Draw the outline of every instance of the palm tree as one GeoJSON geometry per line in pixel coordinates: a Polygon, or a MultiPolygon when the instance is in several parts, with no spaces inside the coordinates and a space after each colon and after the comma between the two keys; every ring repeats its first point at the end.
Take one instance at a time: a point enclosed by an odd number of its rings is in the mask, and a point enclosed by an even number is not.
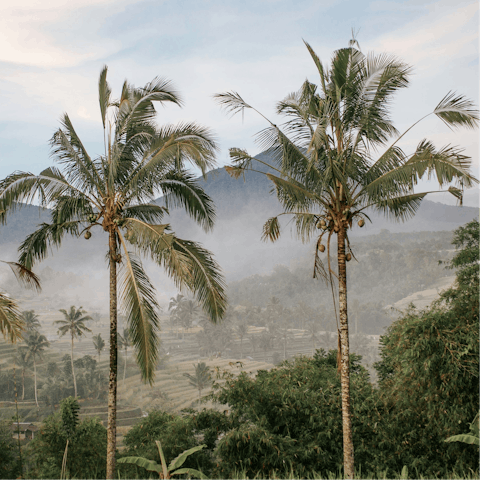
{"type": "MultiPolygon", "coordinates": [[[[0,332],[10,343],[15,343],[23,338],[26,327],[24,319],[15,300],[13,300],[7,293],[0,292],[0,332]]],[[[1,263],[6,263],[11,269],[19,283],[25,287],[33,289],[40,293],[41,289],[39,278],[29,269],[19,263],[0,260],[1,263]]],[[[0,209],[0,222],[5,224],[5,211],[0,209]]]]}
{"type": "Polygon", "coordinates": [[[263,359],[266,364],[267,358],[267,350],[271,349],[273,340],[275,339],[274,335],[270,332],[266,330],[265,329],[259,337],[259,341],[258,342],[259,346],[263,349],[263,359]]]}
{"type": "Polygon", "coordinates": [[[91,330],[84,325],[86,321],[93,320],[90,316],[83,314],[87,313],[80,307],[77,309],[73,306],[71,306],[69,311],[62,309],[58,310],[64,315],[64,319],[56,321],[53,323],[61,325],[58,330],[58,334],[62,337],[68,332],[70,332],[71,338],[71,363],[75,397],[77,397],[77,389],[73,357],[74,339],[82,336],[87,332],[91,332],[91,330]]]}
{"type": "Polygon", "coordinates": [[[177,310],[178,320],[183,328],[182,337],[183,339],[185,335],[185,331],[191,328],[194,317],[198,314],[199,310],[197,303],[193,300],[183,298],[180,304],[180,308],[177,310]]]}
{"type": "Polygon", "coordinates": [[[22,347],[18,347],[15,357],[15,363],[21,368],[22,372],[22,402],[25,397],[25,375],[26,369],[32,367],[32,357],[27,356],[28,352],[28,348],[24,346],[22,347]]]}
{"type": "Polygon", "coordinates": [[[20,248],[20,263],[30,268],[35,262],[45,258],[50,246],[59,247],[65,235],[84,236],[88,240],[97,226],[107,234],[110,278],[110,363],[107,432],[107,478],[113,478],[115,469],[117,374],[117,297],[119,292],[132,334],[132,341],[144,380],[153,383],[157,355],[159,320],[155,291],[139,259],[132,251],[147,256],[164,268],[177,287],[192,291],[213,322],[221,319],[226,306],[225,284],[218,266],[210,253],[197,243],[179,238],[171,231],[169,225],[161,223],[170,205],[181,207],[207,231],[213,228],[215,214],[213,203],[186,167],[188,161],[204,173],[215,164],[216,145],[207,129],[192,122],[156,127],[154,102],[181,105],[180,97],[168,81],[156,79],[139,89],[125,81],[119,100],[112,99],[110,86],[107,82],[107,67],[103,67],[99,81],[99,99],[105,146],[104,154],[93,159],[86,151],[67,114],[63,115],[62,126],[53,136],[51,142],[54,156],[61,168],[48,168],[39,175],[17,171],[0,183],[0,199],[4,208],[13,209],[38,198],[41,205],[52,209],[52,223],[42,223],[39,229],[25,239],[20,248]],[[152,202],[162,193],[165,206],[152,202]],[[117,293],[117,278],[120,274],[121,290],[117,293]]]}
{"type": "Polygon", "coordinates": [[[33,359],[34,371],[34,385],[35,401],[38,409],[37,385],[36,362],[37,356],[41,357],[43,353],[45,348],[49,347],[49,343],[46,337],[38,332],[39,331],[34,330],[26,339],[26,343],[27,353],[25,359],[27,361],[31,358],[33,359]]]}
{"type": "MultiPolygon", "coordinates": [[[[96,350],[99,357],[99,362],[100,360],[101,352],[102,352],[105,346],[105,342],[100,333],[98,333],[98,334],[92,337],[94,348],[96,350]]],[[[119,348],[121,348],[120,345],[119,348]]]]}
{"type": "Polygon", "coordinates": [[[198,389],[199,395],[199,399],[201,398],[201,394],[202,390],[206,388],[210,385],[212,381],[209,367],[204,362],[200,362],[196,365],[194,365],[195,371],[194,375],[187,373],[182,374],[189,379],[189,383],[193,386],[198,389]]]}
{"type": "Polygon", "coordinates": [[[126,372],[127,368],[127,351],[129,346],[130,348],[131,344],[131,336],[130,332],[128,328],[124,328],[123,331],[123,335],[119,333],[118,334],[118,348],[124,348],[125,352],[125,361],[124,370],[123,381],[123,385],[125,385],[126,372]]]}
{"type": "MultiPolygon", "coordinates": [[[[172,297],[171,296],[169,305],[168,310],[170,313],[170,317],[172,328],[174,325],[178,325],[178,315],[180,311],[181,302],[184,297],[183,295],[179,294],[178,293],[176,297],[172,297]]],[[[176,333],[177,339],[178,337],[178,329],[177,327],[176,333]]]]}
{"type": "Polygon", "coordinates": [[[248,333],[248,324],[244,321],[242,321],[242,322],[233,327],[234,333],[240,338],[241,346],[241,358],[243,358],[243,340],[246,336],[248,333]]]}
{"type": "Polygon", "coordinates": [[[27,333],[27,334],[34,330],[38,330],[41,326],[40,321],[39,323],[38,315],[35,314],[34,310],[30,310],[28,311],[23,311],[21,314],[22,318],[24,321],[27,333]]]}
{"type": "MultiPolygon", "coordinates": [[[[341,372],[344,451],[344,473],[349,479],[355,474],[350,409],[349,343],[348,333],[346,263],[353,257],[347,232],[357,223],[362,228],[367,217],[367,209],[380,211],[398,220],[404,220],[413,215],[428,192],[416,193],[414,188],[423,176],[435,176],[441,187],[451,185],[447,190],[461,202],[463,190],[478,182],[469,172],[470,160],[456,147],[448,146],[438,149],[429,140],[421,140],[414,152],[406,153],[397,144],[417,122],[400,135],[390,119],[390,101],[399,89],[407,87],[410,67],[390,55],[364,55],[354,38],[348,47],[335,51],[330,68],[325,67],[310,46],[306,45],[320,76],[320,86],[306,81],[298,92],[291,94],[277,105],[277,113],[288,117],[282,128],[264,117],[270,125],[259,134],[259,142],[264,149],[269,149],[273,158],[273,166],[251,156],[245,150],[231,149],[230,154],[235,166],[227,168],[232,176],[238,177],[252,167],[254,161],[263,163],[270,173],[265,173],[275,186],[277,196],[284,208],[282,215],[293,215],[297,233],[305,241],[316,235],[315,276],[321,274],[333,286],[334,277],[338,279],[338,299],[341,372]],[[330,241],[333,236],[337,241],[337,273],[332,270],[330,260],[330,241]],[[321,239],[327,236],[328,268],[324,267],[318,255],[326,249],[321,239]]],[[[448,93],[428,116],[434,114],[450,127],[476,128],[479,116],[473,103],[460,94],[448,93]]],[[[234,113],[253,108],[235,92],[216,95],[222,106],[234,113]]],[[[267,220],[262,237],[274,241],[280,236],[279,216],[267,220]]]]}

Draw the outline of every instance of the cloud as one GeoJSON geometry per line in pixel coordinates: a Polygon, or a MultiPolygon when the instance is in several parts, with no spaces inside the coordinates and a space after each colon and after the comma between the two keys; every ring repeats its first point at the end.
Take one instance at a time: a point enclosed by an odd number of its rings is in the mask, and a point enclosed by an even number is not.
{"type": "Polygon", "coordinates": [[[71,1],[59,0],[38,1],[34,0],[23,0],[20,4],[11,2],[0,2],[0,42],[3,46],[0,52],[0,62],[7,62],[12,64],[34,66],[44,68],[67,67],[77,65],[88,60],[98,58],[107,53],[117,50],[120,46],[120,42],[105,41],[101,43],[95,42],[97,35],[93,34],[92,29],[99,19],[97,15],[90,14],[92,9],[101,9],[115,5],[115,10],[120,10],[123,6],[138,0],[75,0],[71,1]],[[68,35],[72,30],[76,31],[79,46],[65,44],[68,35]],[[80,24],[80,19],[85,15],[90,16],[90,21],[85,21],[80,24]]]}
{"type": "Polygon", "coordinates": [[[415,19],[388,33],[383,35],[368,44],[377,51],[388,51],[396,54],[410,64],[415,66],[417,73],[431,76],[437,74],[439,69],[444,68],[445,64],[440,59],[447,61],[451,59],[474,58],[478,51],[477,43],[478,35],[478,13],[479,7],[476,1],[463,6],[453,5],[449,2],[440,1],[430,4],[425,15],[415,15],[415,19]]]}

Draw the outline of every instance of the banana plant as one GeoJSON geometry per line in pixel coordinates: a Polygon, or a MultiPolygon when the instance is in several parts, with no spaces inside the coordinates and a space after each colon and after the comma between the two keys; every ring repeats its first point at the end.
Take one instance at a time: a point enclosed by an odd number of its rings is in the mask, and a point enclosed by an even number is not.
{"type": "Polygon", "coordinates": [[[117,463],[127,463],[139,466],[144,468],[148,471],[152,471],[158,473],[160,479],[170,479],[174,475],[186,474],[197,478],[204,479],[208,478],[201,472],[192,468],[180,468],[184,463],[188,456],[206,447],[205,444],[194,447],[183,452],[172,461],[168,467],[166,463],[162,447],[160,441],[155,441],[157,446],[162,464],[159,464],[153,460],[149,460],[143,457],[126,457],[119,459],[117,463]]]}
{"type": "Polygon", "coordinates": [[[472,444],[480,446],[479,429],[479,414],[478,412],[473,421],[470,425],[470,432],[466,434],[461,434],[452,436],[446,439],[445,442],[462,442],[468,444],[472,444]]]}

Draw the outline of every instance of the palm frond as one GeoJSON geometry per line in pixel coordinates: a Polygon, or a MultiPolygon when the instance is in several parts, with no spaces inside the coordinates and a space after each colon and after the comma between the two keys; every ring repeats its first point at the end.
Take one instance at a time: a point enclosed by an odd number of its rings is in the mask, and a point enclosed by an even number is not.
{"type": "Polygon", "coordinates": [[[149,250],[150,255],[159,264],[163,265],[167,273],[173,280],[178,289],[186,288],[195,295],[198,302],[214,324],[221,320],[226,310],[227,302],[225,291],[226,287],[224,278],[218,265],[210,252],[205,249],[198,243],[174,237],[171,248],[167,249],[162,249],[158,252],[151,249],[151,245],[144,246],[145,253],[149,250]]]}
{"type": "Polygon", "coordinates": [[[228,92],[214,95],[214,98],[223,110],[224,109],[227,113],[232,113],[232,116],[240,112],[243,113],[244,109],[248,109],[252,107],[244,101],[242,97],[236,92],[228,92]]]}
{"type": "Polygon", "coordinates": [[[433,113],[439,117],[447,126],[452,127],[461,126],[472,129],[478,126],[479,117],[479,113],[475,106],[475,104],[464,96],[456,94],[455,92],[448,92],[446,96],[439,102],[433,113]]]}
{"type": "Polygon", "coordinates": [[[102,69],[99,79],[99,101],[102,120],[104,130],[106,126],[106,117],[108,108],[110,105],[111,89],[106,79],[107,75],[108,67],[105,65],[102,69]]]}
{"type": "Polygon", "coordinates": [[[24,286],[35,290],[40,293],[41,287],[40,280],[37,275],[23,265],[19,263],[15,262],[11,262],[1,261],[4,263],[8,264],[15,276],[18,282],[24,286]]]}
{"type": "Polygon", "coordinates": [[[314,279],[319,277],[323,279],[327,285],[331,279],[325,268],[324,264],[320,258],[319,251],[319,247],[321,243],[321,236],[317,242],[315,248],[313,275],[314,279]]]}
{"type": "Polygon", "coordinates": [[[317,55],[309,44],[304,40],[303,41],[307,48],[316,66],[319,73],[323,92],[325,95],[327,90],[326,85],[329,79],[329,74],[328,69],[325,68],[317,55]]]}
{"type": "Polygon", "coordinates": [[[160,329],[160,322],[158,314],[159,307],[155,297],[155,290],[143,268],[139,259],[126,249],[126,246],[123,242],[125,259],[125,264],[122,270],[122,276],[120,296],[122,307],[126,314],[132,342],[136,352],[137,362],[141,370],[143,380],[153,383],[158,355],[158,333],[160,329]]]}
{"type": "Polygon", "coordinates": [[[263,227],[262,238],[261,236],[262,241],[266,241],[270,240],[273,244],[280,236],[280,225],[277,217],[273,217],[268,219],[265,223],[263,227]]]}
{"type": "Polygon", "coordinates": [[[162,221],[165,214],[169,213],[167,208],[163,206],[158,205],[151,203],[145,204],[135,205],[127,207],[123,210],[123,214],[124,218],[133,218],[138,219],[146,223],[155,224],[162,221]]]}
{"type": "Polygon", "coordinates": [[[376,202],[373,206],[375,209],[385,214],[389,218],[396,220],[405,221],[414,216],[420,206],[421,202],[426,195],[433,192],[423,192],[414,194],[398,196],[379,201],[376,202]]]}
{"type": "Polygon", "coordinates": [[[59,224],[52,224],[42,223],[39,229],[27,236],[18,249],[20,253],[19,259],[19,263],[30,270],[37,261],[40,261],[47,257],[49,247],[59,247],[65,234],[77,236],[79,222],[75,221],[59,224]]]}
{"type": "Polygon", "coordinates": [[[184,208],[191,218],[192,218],[203,227],[206,232],[213,228],[215,217],[215,210],[213,202],[196,179],[188,172],[182,170],[180,171],[172,171],[168,174],[164,175],[162,179],[157,182],[157,184],[165,194],[164,199],[166,208],[176,207],[180,207],[184,208]]]}
{"type": "Polygon", "coordinates": [[[25,325],[19,310],[17,303],[6,294],[0,292],[0,331],[5,339],[6,339],[12,343],[22,340],[22,334],[25,329],[25,325]]]}
{"type": "Polygon", "coordinates": [[[95,165],[77,134],[67,114],[64,114],[61,123],[63,127],[57,130],[52,137],[50,141],[51,149],[51,154],[57,162],[63,165],[65,171],[62,175],[63,179],[73,186],[79,187],[86,193],[91,195],[96,193],[105,194],[104,185],[95,165]]]}

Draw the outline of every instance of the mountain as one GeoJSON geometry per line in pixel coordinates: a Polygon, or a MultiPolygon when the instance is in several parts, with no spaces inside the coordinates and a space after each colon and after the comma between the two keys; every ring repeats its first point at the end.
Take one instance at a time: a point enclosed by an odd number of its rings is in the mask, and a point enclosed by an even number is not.
{"type": "MultiPolygon", "coordinates": [[[[281,206],[272,192],[272,184],[265,176],[255,172],[245,172],[245,179],[232,179],[223,168],[209,172],[206,177],[198,180],[216,204],[217,217],[213,232],[205,233],[180,209],[172,209],[166,220],[179,237],[199,241],[212,251],[225,273],[228,281],[237,280],[255,274],[270,273],[276,264],[288,265],[297,259],[313,255],[313,246],[304,244],[292,237],[289,226],[285,224],[281,239],[274,244],[261,242],[262,226],[268,218],[282,212],[281,206]]],[[[451,206],[424,200],[415,217],[404,223],[395,223],[376,213],[371,214],[372,224],[367,222],[364,228],[354,228],[351,234],[353,239],[358,236],[373,235],[386,229],[392,232],[437,231],[450,231],[478,216],[476,208],[451,206]]],[[[107,250],[106,233],[97,228],[88,242],[83,239],[68,239],[59,251],[46,264],[63,271],[69,271],[90,275],[97,270],[106,271],[105,254],[107,250]]],[[[48,221],[48,212],[33,206],[27,206],[10,215],[6,224],[0,228],[0,242],[3,250],[2,259],[14,260],[17,255],[15,251],[21,241],[43,221],[48,221]]],[[[168,295],[175,289],[153,265],[147,269],[162,283],[161,289],[168,295]]],[[[266,152],[257,156],[267,162],[271,160],[266,152]]],[[[164,202],[161,197],[157,202],[164,202]]]]}

